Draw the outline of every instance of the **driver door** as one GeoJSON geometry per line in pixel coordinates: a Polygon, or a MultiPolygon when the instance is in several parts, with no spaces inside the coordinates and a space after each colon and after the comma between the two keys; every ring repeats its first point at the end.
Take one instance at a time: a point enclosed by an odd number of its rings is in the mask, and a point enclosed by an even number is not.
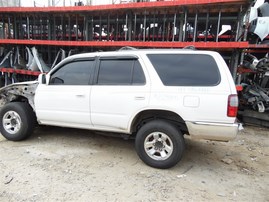
{"type": "Polygon", "coordinates": [[[91,87],[90,83],[92,78],[93,70],[95,63],[94,59],[83,60],[73,61],[66,63],[57,69],[47,76],[49,79],[46,84],[39,84],[39,85],[36,91],[35,100],[36,112],[38,120],[41,124],[81,128],[90,128],[92,124],[90,114],[90,99],[91,87]]]}

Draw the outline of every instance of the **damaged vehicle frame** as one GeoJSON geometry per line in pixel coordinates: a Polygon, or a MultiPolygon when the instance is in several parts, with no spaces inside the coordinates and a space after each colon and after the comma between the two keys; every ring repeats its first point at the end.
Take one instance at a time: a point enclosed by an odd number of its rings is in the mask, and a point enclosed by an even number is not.
{"type": "Polygon", "coordinates": [[[192,138],[222,141],[229,141],[237,135],[239,125],[236,121],[238,102],[237,92],[230,72],[224,60],[217,52],[181,49],[180,50],[172,49],[138,50],[129,49],[117,51],[79,54],[68,57],[55,66],[48,74],[40,74],[37,81],[18,83],[12,84],[0,89],[0,131],[7,140],[18,141],[25,139],[31,135],[37,122],[40,124],[103,131],[121,135],[134,135],[136,151],[143,162],[153,167],[160,168],[169,168],[177,164],[182,157],[185,148],[184,133],[192,138]]]}

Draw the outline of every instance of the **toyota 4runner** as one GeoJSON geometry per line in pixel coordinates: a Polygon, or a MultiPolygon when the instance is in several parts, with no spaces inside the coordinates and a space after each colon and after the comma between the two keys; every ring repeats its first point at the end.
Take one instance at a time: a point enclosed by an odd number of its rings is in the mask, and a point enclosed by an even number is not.
{"type": "Polygon", "coordinates": [[[238,127],[236,120],[238,101],[236,89],[228,67],[222,57],[216,52],[184,49],[178,50],[173,49],[167,50],[162,49],[148,50],[125,50],[110,52],[101,52],[80,54],[69,57],[62,61],[48,73],[39,75],[38,81],[20,83],[16,83],[5,87],[0,90],[0,131],[7,140],[17,141],[25,139],[32,133],[36,123],[40,124],[111,132],[135,137],[135,147],[140,158],[148,165],[159,168],[168,168],[174,166],[181,159],[184,149],[184,133],[192,138],[223,141],[231,140],[237,135],[238,127]]]}

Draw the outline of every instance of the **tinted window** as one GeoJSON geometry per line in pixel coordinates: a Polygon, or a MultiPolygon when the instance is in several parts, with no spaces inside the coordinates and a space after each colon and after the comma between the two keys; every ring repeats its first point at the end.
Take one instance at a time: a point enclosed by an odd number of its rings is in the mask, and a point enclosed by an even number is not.
{"type": "Polygon", "coordinates": [[[102,60],[100,61],[100,65],[98,77],[98,84],[103,85],[128,85],[143,84],[145,83],[145,79],[143,71],[141,66],[137,60],[129,59],[123,59],[113,60],[106,59],[108,60],[102,60]]]}
{"type": "Polygon", "coordinates": [[[135,84],[145,84],[145,78],[142,68],[140,64],[136,59],[134,63],[133,75],[133,79],[132,83],[135,84]]]}
{"type": "Polygon", "coordinates": [[[91,72],[94,65],[95,61],[77,61],[66,64],[58,70],[51,76],[50,83],[52,85],[87,85],[89,84],[91,72]]]}
{"type": "Polygon", "coordinates": [[[213,86],[218,84],[220,80],[220,76],[219,71],[217,65],[215,61],[212,57],[208,55],[184,54],[149,54],[148,57],[156,70],[162,81],[164,85],[171,86],[213,86]]]}

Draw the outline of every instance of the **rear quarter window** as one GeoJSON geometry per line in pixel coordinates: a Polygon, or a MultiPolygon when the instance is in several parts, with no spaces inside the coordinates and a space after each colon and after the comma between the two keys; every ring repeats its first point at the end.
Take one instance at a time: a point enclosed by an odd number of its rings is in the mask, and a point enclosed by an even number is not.
{"type": "Polygon", "coordinates": [[[219,84],[220,80],[220,75],[218,67],[213,57],[209,55],[199,54],[147,54],[148,57],[158,74],[160,78],[164,85],[169,86],[214,86],[219,84]]]}

